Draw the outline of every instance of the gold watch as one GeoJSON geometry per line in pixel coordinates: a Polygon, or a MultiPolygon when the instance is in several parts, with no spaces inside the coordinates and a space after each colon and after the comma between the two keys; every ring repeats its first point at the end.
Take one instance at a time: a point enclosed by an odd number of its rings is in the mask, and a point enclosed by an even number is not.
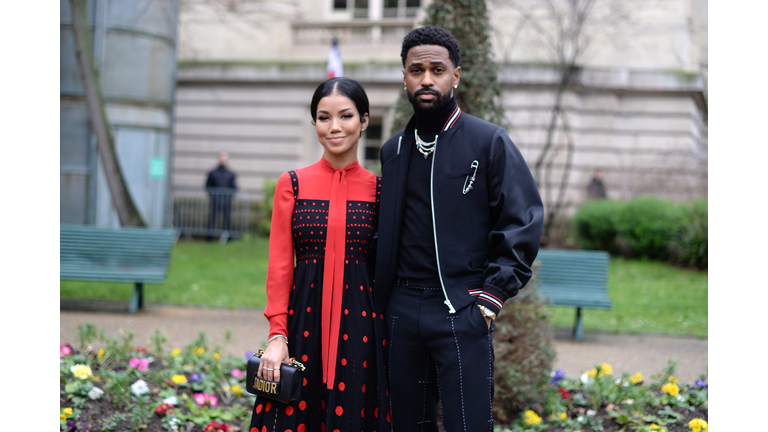
{"type": "Polygon", "coordinates": [[[478,305],[484,317],[487,317],[491,319],[496,319],[496,313],[493,312],[487,308],[482,305],[478,305]]]}

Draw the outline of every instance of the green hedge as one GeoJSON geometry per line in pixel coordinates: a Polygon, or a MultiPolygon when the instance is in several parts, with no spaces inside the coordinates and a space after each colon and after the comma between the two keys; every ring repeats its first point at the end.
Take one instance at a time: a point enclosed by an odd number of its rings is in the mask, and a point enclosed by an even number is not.
{"type": "Polygon", "coordinates": [[[643,258],[670,261],[700,268],[707,268],[707,245],[708,241],[707,224],[707,199],[686,203],[678,203],[653,197],[641,197],[628,201],[599,200],[587,202],[577,211],[572,220],[572,227],[578,246],[583,249],[604,250],[631,258],[643,258]]]}

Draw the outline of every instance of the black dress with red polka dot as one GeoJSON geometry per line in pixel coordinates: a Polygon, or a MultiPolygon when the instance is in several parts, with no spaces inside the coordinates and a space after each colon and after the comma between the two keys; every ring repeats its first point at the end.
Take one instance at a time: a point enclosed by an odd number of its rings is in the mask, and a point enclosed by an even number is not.
{"type": "MultiPolygon", "coordinates": [[[[289,354],[306,365],[301,400],[287,404],[283,404],[257,397],[249,432],[279,432],[342,431],[369,432],[390,430],[389,401],[385,366],[386,344],[383,316],[375,313],[373,305],[373,265],[375,261],[374,240],[378,224],[378,201],[347,201],[345,246],[344,285],[334,385],[332,391],[323,383],[321,335],[323,280],[329,202],[325,200],[299,199],[298,179],[294,171],[290,171],[295,200],[292,225],[296,263],[293,289],[290,296],[288,316],[289,354]]],[[[379,197],[381,181],[379,177],[375,197],[379,197]]]]}

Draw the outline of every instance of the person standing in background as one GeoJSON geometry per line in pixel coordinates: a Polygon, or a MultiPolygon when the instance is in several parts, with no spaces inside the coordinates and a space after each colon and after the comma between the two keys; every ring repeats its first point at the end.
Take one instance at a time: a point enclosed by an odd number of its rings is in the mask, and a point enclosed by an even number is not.
{"type": "Polygon", "coordinates": [[[219,156],[219,166],[208,173],[205,187],[210,197],[210,213],[208,223],[208,241],[212,241],[212,235],[219,213],[223,211],[223,217],[222,230],[228,233],[231,229],[231,221],[230,216],[232,197],[237,190],[236,175],[227,167],[228,157],[228,152],[221,152],[219,156]]]}
{"type": "Polygon", "coordinates": [[[606,198],[606,193],[604,183],[603,185],[604,169],[596,169],[593,177],[587,187],[588,198],[592,200],[598,200],[606,198]]]}

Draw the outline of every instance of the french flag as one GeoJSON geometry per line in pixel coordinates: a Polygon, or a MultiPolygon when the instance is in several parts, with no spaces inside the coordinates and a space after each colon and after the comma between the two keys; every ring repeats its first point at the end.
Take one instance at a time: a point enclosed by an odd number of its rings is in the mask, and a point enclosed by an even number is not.
{"type": "Polygon", "coordinates": [[[338,46],[338,39],[334,38],[333,40],[331,49],[328,57],[327,72],[327,79],[343,76],[343,66],[342,61],[340,57],[338,46]]]}

